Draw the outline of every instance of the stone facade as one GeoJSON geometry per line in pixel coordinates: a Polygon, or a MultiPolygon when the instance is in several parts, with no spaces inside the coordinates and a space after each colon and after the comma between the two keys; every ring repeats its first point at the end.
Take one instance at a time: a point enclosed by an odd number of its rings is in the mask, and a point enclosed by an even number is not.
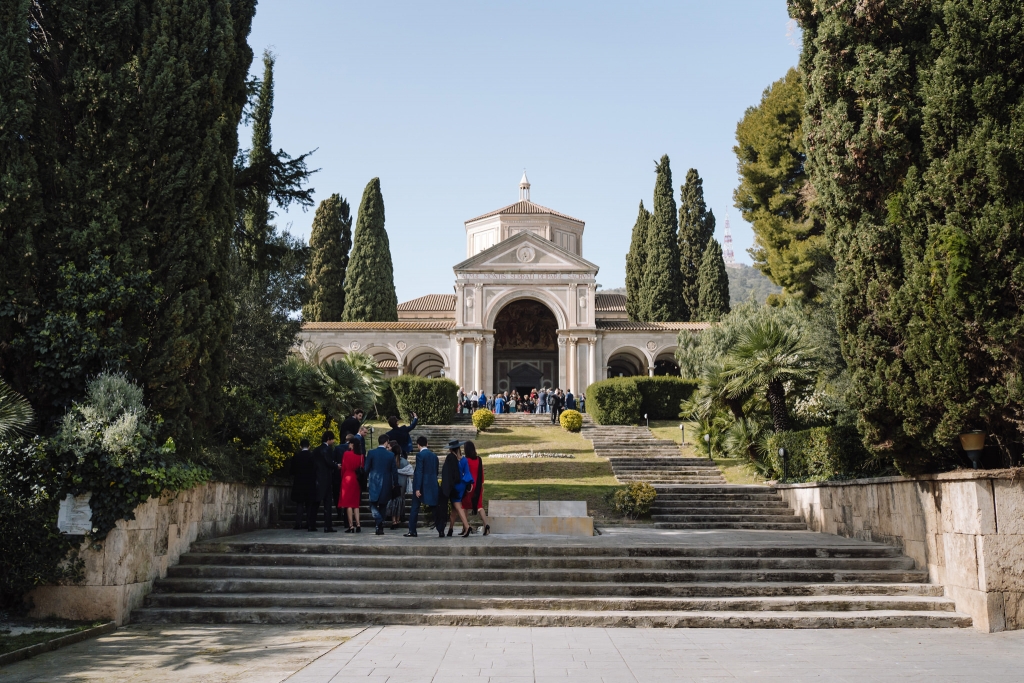
{"type": "Polygon", "coordinates": [[[1019,470],[974,471],[969,470],[912,478],[894,477],[837,482],[777,485],[786,502],[805,519],[812,530],[889,544],[898,547],[929,572],[931,581],[944,586],[947,595],[955,600],[958,611],[971,615],[976,628],[989,632],[1024,628],[1024,477],[1019,470]]]}
{"type": "Polygon", "coordinates": [[[428,295],[399,305],[399,322],[382,323],[304,323],[301,343],[320,346],[325,359],[355,350],[373,355],[389,375],[449,376],[468,392],[482,389],[488,393],[524,386],[571,389],[579,393],[595,381],[614,376],[650,375],[677,371],[674,356],[680,331],[696,333],[708,327],[706,323],[638,323],[627,320],[624,295],[599,293],[596,280],[599,268],[582,257],[584,222],[529,201],[529,182],[523,174],[519,202],[465,222],[468,258],[454,266],[454,295],[428,295]],[[535,302],[546,308],[544,336],[552,341],[547,345],[510,346],[500,333],[503,316],[513,315],[519,302],[535,302]]]}
{"type": "Polygon", "coordinates": [[[136,508],[134,521],[121,520],[96,549],[84,542],[78,552],[86,564],[84,580],[76,585],[39,587],[29,595],[34,604],[31,616],[84,620],[110,619],[119,625],[127,622],[133,609],[139,607],[156,579],[166,576],[167,570],[196,541],[268,527],[275,522],[291,488],[282,486],[209,483],[195,488],[153,498],[136,508]]]}

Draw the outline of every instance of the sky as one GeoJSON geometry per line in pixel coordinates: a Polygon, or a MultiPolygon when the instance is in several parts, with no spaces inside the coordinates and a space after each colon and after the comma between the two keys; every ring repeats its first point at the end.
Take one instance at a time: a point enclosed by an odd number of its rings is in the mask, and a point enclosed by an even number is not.
{"type": "MultiPolygon", "coordinates": [[[[262,73],[261,53],[268,48],[276,55],[273,145],[295,155],[310,150],[316,202],[339,192],[356,212],[366,183],[380,177],[399,301],[453,290],[452,266],[465,258],[465,220],[518,201],[519,177],[528,172],[532,201],[585,221],[582,256],[600,267],[597,281],[605,288],[622,287],[631,231],[641,199],[651,209],[655,160],[669,154],[677,200],[688,169],[696,167],[703,179],[706,202],[716,215],[718,240],[728,211],[737,261],[748,263],[753,234],[732,205],[737,183],[734,130],[747,107],[758,104],[763,90],[798,62],[798,48],[783,0],[647,1],[626,2],[549,0],[508,2],[293,0],[260,0],[250,37],[254,76],[262,73]]],[[[277,225],[307,239],[315,211],[294,208],[278,212],[277,225]]],[[[243,129],[240,143],[248,148],[251,133],[243,129]]]]}

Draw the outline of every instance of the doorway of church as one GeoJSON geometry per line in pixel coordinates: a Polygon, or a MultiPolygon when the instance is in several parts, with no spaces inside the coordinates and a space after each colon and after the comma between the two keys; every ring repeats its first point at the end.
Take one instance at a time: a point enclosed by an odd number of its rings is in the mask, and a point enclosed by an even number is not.
{"type": "Polygon", "coordinates": [[[500,311],[495,321],[494,364],[494,392],[514,391],[527,395],[531,389],[552,388],[557,384],[558,371],[557,318],[544,304],[533,300],[524,299],[511,302],[500,311]]]}

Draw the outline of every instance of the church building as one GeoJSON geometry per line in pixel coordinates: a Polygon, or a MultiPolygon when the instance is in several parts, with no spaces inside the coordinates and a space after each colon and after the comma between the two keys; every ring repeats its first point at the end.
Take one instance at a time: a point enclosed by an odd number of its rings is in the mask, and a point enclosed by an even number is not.
{"type": "Polygon", "coordinates": [[[302,342],[321,346],[321,358],[329,359],[354,350],[373,355],[388,376],[411,374],[427,377],[449,377],[467,392],[482,390],[487,393],[557,387],[583,393],[592,382],[611,377],[679,373],[674,356],[680,331],[695,333],[708,327],[707,323],[638,323],[627,319],[624,294],[603,294],[596,288],[597,266],[583,258],[584,222],[530,201],[530,183],[523,173],[518,202],[466,221],[466,259],[454,266],[454,293],[426,295],[398,305],[398,322],[322,322],[302,324],[302,342]]]}

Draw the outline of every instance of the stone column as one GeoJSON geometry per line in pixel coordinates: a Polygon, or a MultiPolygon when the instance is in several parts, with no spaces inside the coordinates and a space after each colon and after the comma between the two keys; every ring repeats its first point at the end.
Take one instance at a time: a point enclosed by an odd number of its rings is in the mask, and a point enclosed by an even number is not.
{"type": "MultiPolygon", "coordinates": [[[[456,292],[457,298],[455,315],[456,321],[456,325],[461,325],[465,324],[464,311],[464,285],[461,283],[456,283],[456,292]]],[[[454,367],[461,369],[461,361],[454,367]]],[[[456,381],[459,381],[458,375],[456,381]]]]}
{"type": "Polygon", "coordinates": [[[474,339],[475,349],[474,376],[474,385],[473,390],[478,391],[483,388],[483,355],[484,341],[482,337],[477,337],[474,339]]]}
{"type": "Polygon", "coordinates": [[[577,352],[577,337],[569,337],[568,341],[567,356],[566,390],[571,389],[576,382],[576,376],[578,371],[577,352]]]}
{"type": "Polygon", "coordinates": [[[589,338],[588,341],[589,361],[588,386],[598,381],[597,374],[597,360],[596,358],[597,342],[596,338],[589,338]]]}
{"type": "Polygon", "coordinates": [[[494,359],[493,355],[494,347],[494,340],[493,336],[485,336],[484,341],[485,345],[483,366],[485,391],[489,395],[493,394],[495,390],[494,369],[494,359]]]}
{"type": "Polygon", "coordinates": [[[567,338],[560,335],[557,340],[558,346],[558,371],[556,388],[565,388],[567,385],[567,353],[566,348],[567,338]]]}
{"type": "Polygon", "coordinates": [[[456,336],[456,350],[452,364],[453,368],[453,378],[459,388],[463,388],[462,376],[464,355],[463,347],[464,339],[460,336],[456,336]]]}

